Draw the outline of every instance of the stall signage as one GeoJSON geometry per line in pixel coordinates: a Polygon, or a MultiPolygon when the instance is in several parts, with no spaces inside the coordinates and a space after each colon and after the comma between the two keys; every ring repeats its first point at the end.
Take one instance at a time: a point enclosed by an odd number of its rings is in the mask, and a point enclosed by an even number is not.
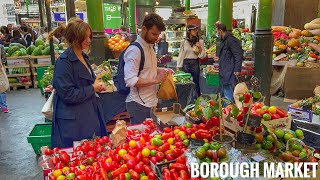
{"type": "Polygon", "coordinates": [[[237,138],[237,141],[240,143],[248,145],[254,144],[253,143],[255,139],[255,136],[254,135],[241,132],[240,132],[237,138]]]}
{"type": "MultiPolygon", "coordinates": [[[[65,22],[66,20],[66,13],[64,12],[56,12],[58,13],[54,13],[54,17],[55,21],[61,21],[65,22]]],[[[77,15],[76,16],[83,20],[84,20],[84,14],[83,12],[79,12],[75,14],[77,15]]]]}
{"type": "Polygon", "coordinates": [[[117,4],[113,4],[105,3],[103,5],[104,23],[104,28],[109,28],[116,29],[120,28],[121,24],[122,24],[121,15],[121,6],[117,4]]]}
{"type": "Polygon", "coordinates": [[[256,128],[260,127],[262,118],[260,116],[256,116],[247,114],[248,115],[244,116],[243,121],[244,124],[246,124],[246,120],[249,119],[248,123],[247,125],[250,126],[252,126],[256,128]],[[248,117],[249,115],[249,118],[248,117]]]}

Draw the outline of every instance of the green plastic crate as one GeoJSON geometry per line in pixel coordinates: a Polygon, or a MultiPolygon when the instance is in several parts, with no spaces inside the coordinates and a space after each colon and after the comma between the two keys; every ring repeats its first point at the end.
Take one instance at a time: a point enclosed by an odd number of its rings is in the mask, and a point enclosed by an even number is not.
{"type": "Polygon", "coordinates": [[[44,95],[43,87],[42,86],[40,82],[42,79],[46,70],[47,70],[49,66],[46,66],[42,67],[38,67],[36,68],[37,76],[38,86],[42,95],[44,95]]]}
{"type": "Polygon", "coordinates": [[[46,146],[50,147],[51,145],[51,136],[52,124],[48,123],[49,124],[36,124],[33,128],[32,130],[27,137],[28,143],[31,143],[32,146],[34,151],[36,154],[40,154],[40,149],[42,146],[46,146]]]}
{"type": "Polygon", "coordinates": [[[178,77],[181,76],[189,78],[193,77],[192,76],[190,73],[186,73],[182,71],[178,72],[180,73],[174,74],[174,77],[178,77]]]}
{"type": "Polygon", "coordinates": [[[207,73],[206,76],[206,84],[209,86],[216,87],[220,86],[219,74],[217,73],[207,73]]]}

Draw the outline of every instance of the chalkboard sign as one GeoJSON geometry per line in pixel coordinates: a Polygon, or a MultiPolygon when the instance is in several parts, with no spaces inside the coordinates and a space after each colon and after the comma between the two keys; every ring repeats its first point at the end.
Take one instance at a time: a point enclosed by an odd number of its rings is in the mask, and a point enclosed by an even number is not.
{"type": "Polygon", "coordinates": [[[243,144],[252,145],[255,139],[255,136],[254,135],[241,132],[240,132],[237,137],[238,138],[236,138],[238,142],[243,144]]]}
{"type": "Polygon", "coordinates": [[[256,128],[260,127],[262,118],[263,117],[251,115],[246,114],[248,115],[245,115],[243,119],[243,123],[246,124],[247,116],[249,116],[248,124],[246,125],[251,126],[252,126],[256,128]]]}
{"type": "Polygon", "coordinates": [[[205,142],[203,141],[205,140],[199,139],[192,139],[194,138],[190,139],[190,146],[192,147],[196,147],[203,146],[205,142]]]}

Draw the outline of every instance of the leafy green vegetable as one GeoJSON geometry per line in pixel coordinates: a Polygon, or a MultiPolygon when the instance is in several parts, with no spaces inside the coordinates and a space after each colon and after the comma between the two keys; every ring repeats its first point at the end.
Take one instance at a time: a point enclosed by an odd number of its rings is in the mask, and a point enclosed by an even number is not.
{"type": "Polygon", "coordinates": [[[50,66],[49,66],[45,73],[43,77],[40,81],[40,83],[42,87],[42,88],[46,88],[47,86],[51,84],[53,78],[54,70],[54,66],[52,65],[50,66]]]}

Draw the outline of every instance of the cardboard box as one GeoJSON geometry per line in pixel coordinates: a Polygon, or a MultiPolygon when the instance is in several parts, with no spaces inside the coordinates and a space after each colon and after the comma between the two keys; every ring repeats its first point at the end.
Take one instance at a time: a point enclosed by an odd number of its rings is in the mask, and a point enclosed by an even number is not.
{"type": "Polygon", "coordinates": [[[227,115],[225,114],[223,114],[223,121],[225,129],[232,134],[235,134],[240,131],[243,131],[243,127],[239,126],[239,124],[237,120],[231,117],[229,118],[231,119],[227,120],[227,115]]]}
{"type": "Polygon", "coordinates": [[[262,122],[261,123],[265,125],[267,128],[271,128],[276,129],[274,128],[289,129],[287,130],[291,129],[292,118],[290,114],[289,113],[288,117],[267,121],[262,120],[262,122]]]}
{"type": "Polygon", "coordinates": [[[153,110],[151,114],[151,116],[154,122],[157,124],[160,129],[167,127],[173,128],[173,126],[178,126],[186,124],[186,121],[185,114],[181,108],[181,105],[178,103],[174,103],[172,107],[158,108],[153,108],[153,110]]]}

